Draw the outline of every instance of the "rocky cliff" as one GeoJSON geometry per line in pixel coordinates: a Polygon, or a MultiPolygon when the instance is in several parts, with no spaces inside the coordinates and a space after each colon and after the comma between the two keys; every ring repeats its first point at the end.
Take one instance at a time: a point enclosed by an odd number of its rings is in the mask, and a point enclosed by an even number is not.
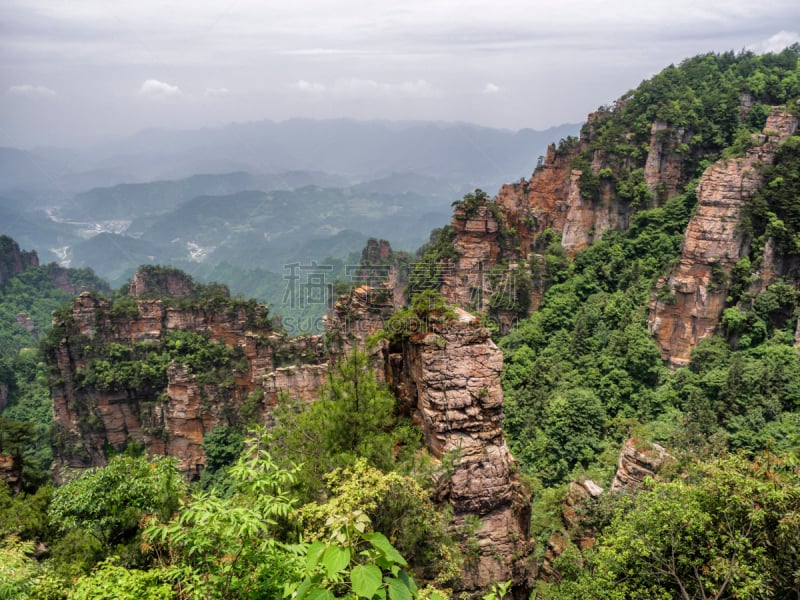
{"type": "MultiPolygon", "coordinates": [[[[216,426],[240,423],[245,414],[267,424],[280,393],[313,402],[330,366],[386,326],[394,310],[392,281],[377,286],[359,286],[340,299],[326,322],[326,346],[320,337],[287,338],[272,328],[264,306],[232,300],[220,295],[175,298],[135,298],[114,302],[84,292],[67,311],[58,316],[47,349],[54,377],[52,387],[55,422],[55,457],[60,469],[105,465],[109,449],[120,449],[132,441],[142,443],[148,453],[177,456],[181,471],[194,478],[206,465],[201,441],[216,426]],[[185,344],[203,342],[202,350],[223,358],[222,373],[205,374],[194,369],[185,344]],[[147,373],[167,359],[163,379],[147,373]],[[200,341],[175,336],[177,332],[201,334],[200,341]]],[[[391,344],[385,338],[370,349],[376,372],[390,384],[398,398],[398,410],[411,416],[422,429],[428,450],[437,460],[447,453],[454,457],[454,468],[438,481],[438,500],[453,505],[454,524],[468,539],[468,563],[459,589],[470,594],[484,590],[495,581],[513,580],[516,597],[527,597],[534,570],[527,560],[532,546],[529,537],[530,495],[520,481],[501,429],[503,395],[499,380],[503,356],[477,318],[459,310],[457,319],[423,325],[420,330],[399,332],[391,344]]],[[[161,289],[179,289],[165,280],[161,289]]]]}
{"type": "MultiPolygon", "coordinates": [[[[549,146],[530,179],[503,185],[493,200],[487,197],[477,204],[466,199],[457,203],[451,223],[455,256],[443,262],[441,290],[450,302],[490,314],[498,319],[501,331],[507,331],[515,317],[536,310],[549,283],[543,269],[543,254],[554,240],[569,254],[573,255],[600,238],[607,230],[625,230],[637,210],[659,206],[690,179],[681,148],[693,135],[690,131],[659,121],[652,122],[644,152],[637,159],[599,148],[600,131],[607,123],[616,120],[627,104],[621,100],[611,107],[590,114],[579,138],[570,138],[549,146]],[[500,305],[492,300],[493,294],[514,300],[500,305]],[[528,279],[524,286],[520,286],[519,271],[521,265],[528,279]]],[[[619,144],[628,148],[635,148],[634,134],[622,132],[619,144]]]]}
{"type": "Polygon", "coordinates": [[[54,376],[51,386],[56,430],[54,456],[61,469],[105,465],[109,448],[119,450],[132,441],[142,442],[149,453],[177,456],[182,471],[193,476],[201,471],[206,461],[201,445],[204,435],[216,426],[239,423],[245,409],[263,420],[282,392],[311,401],[327,372],[327,356],[319,336],[291,340],[272,329],[264,306],[216,298],[215,306],[200,302],[178,306],[160,299],[129,301],[125,308],[86,292],[76,299],[69,312],[56,319],[47,352],[54,376]],[[180,340],[173,344],[179,355],[171,360],[164,345],[171,332],[195,332],[214,349],[224,347],[230,351],[228,373],[213,377],[192,371],[180,360],[180,340]],[[168,358],[164,376],[147,376],[148,355],[168,358]],[[109,362],[109,351],[117,352],[118,360],[109,362]]]}
{"type": "Polygon", "coordinates": [[[438,498],[453,504],[455,524],[469,535],[468,567],[460,584],[460,590],[472,592],[487,588],[492,582],[510,580],[514,583],[515,597],[527,597],[534,572],[528,558],[532,549],[529,533],[530,511],[530,494],[518,478],[516,464],[507,447],[501,427],[503,396],[500,381],[502,354],[489,337],[489,331],[474,317],[463,311],[457,311],[457,318],[442,322],[430,321],[426,329],[409,335],[388,357],[390,383],[423,432],[429,450],[437,459],[449,454],[454,460],[452,471],[443,475],[438,484],[438,498]]]}
{"type": "Polygon", "coordinates": [[[28,268],[38,266],[39,262],[38,256],[35,251],[21,251],[17,243],[12,239],[4,235],[0,235],[0,287],[4,286],[11,278],[28,268]]]}
{"type": "Polygon", "coordinates": [[[774,107],[768,118],[763,134],[755,140],[756,147],[752,148],[742,157],[718,161],[704,172],[697,189],[697,210],[688,225],[679,265],[657,285],[658,294],[654,295],[650,305],[649,326],[661,350],[663,358],[673,366],[688,365],[691,350],[700,340],[713,334],[718,324],[729,293],[733,267],[747,253],[749,241],[740,227],[742,212],[747,200],[762,184],[761,167],[773,161],[777,147],[797,130],[798,119],[781,107],[774,107]]]}

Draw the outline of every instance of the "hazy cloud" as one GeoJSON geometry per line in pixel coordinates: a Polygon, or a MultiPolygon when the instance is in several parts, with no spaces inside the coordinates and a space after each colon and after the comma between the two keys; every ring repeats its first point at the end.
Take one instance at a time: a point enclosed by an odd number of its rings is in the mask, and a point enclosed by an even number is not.
{"type": "Polygon", "coordinates": [[[8,93],[12,95],[40,98],[44,98],[53,97],[57,95],[55,91],[45,86],[26,84],[21,84],[17,85],[13,85],[8,88],[8,93]]]}
{"type": "Polygon", "coordinates": [[[607,104],[663,68],[697,54],[750,48],[758,52],[775,51],[799,40],[800,4],[797,0],[604,0],[567,0],[558,3],[542,0],[405,0],[401,3],[350,0],[304,0],[294,3],[257,0],[168,0],[169,10],[181,18],[163,19],[164,0],[56,2],[52,0],[0,0],[0,125],[7,144],[51,144],[60,139],[128,133],[148,127],[201,127],[240,121],[299,117],[457,120],[508,128],[543,128],[560,123],[581,121],[600,105],[607,104]],[[19,97],[52,97],[36,82],[50,84],[64,102],[58,115],[43,102],[20,102],[19,97]],[[143,98],[184,98],[185,102],[142,102],[143,98]],[[225,95],[225,102],[189,102],[225,95]],[[514,94],[502,83],[513,74],[514,94]]]}
{"type": "Polygon", "coordinates": [[[148,79],[143,82],[138,92],[141,96],[173,96],[181,94],[180,87],[154,79],[148,79]]]}
{"type": "Polygon", "coordinates": [[[795,43],[800,42],[800,36],[797,32],[793,32],[782,30],[763,41],[749,47],[753,51],[759,53],[779,52],[795,43]]]}
{"type": "Polygon", "coordinates": [[[318,94],[322,93],[326,91],[326,86],[322,84],[318,83],[314,83],[301,79],[294,83],[293,87],[302,92],[307,93],[314,94],[318,94]]]}
{"type": "Polygon", "coordinates": [[[293,86],[297,89],[306,93],[319,94],[325,93],[341,97],[379,96],[432,97],[438,93],[430,83],[423,79],[395,83],[391,82],[380,82],[372,79],[354,78],[339,78],[329,85],[302,80],[298,80],[293,86]]]}

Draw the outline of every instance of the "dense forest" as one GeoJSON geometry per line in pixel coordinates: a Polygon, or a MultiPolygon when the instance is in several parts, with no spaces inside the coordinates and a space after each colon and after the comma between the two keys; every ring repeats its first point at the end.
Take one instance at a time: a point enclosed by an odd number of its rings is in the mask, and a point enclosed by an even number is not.
{"type": "MultiPolygon", "coordinates": [[[[532,499],[530,528],[539,576],[528,591],[534,599],[800,598],[800,367],[796,334],[800,309],[800,135],[789,136],[759,173],[763,184],[747,200],[738,229],[748,248],[730,272],[712,269],[712,282],[729,290],[717,332],[695,345],[688,366],[668,367],[647,323],[652,302],[675,303],[665,277],[680,262],[687,227],[698,206],[697,190],[702,174],[717,160],[735,160],[757,145],[772,105],[800,114],[800,45],[777,54],[706,54],[666,69],[597,114],[582,135],[591,142],[578,152],[578,138],[563,139],[556,150],[582,171],[580,194],[594,203],[610,192],[630,209],[630,226],[607,232],[575,254],[562,247],[559,231],[545,230],[526,262],[514,265],[514,297],[508,302],[493,296],[485,321],[499,304],[520,316],[507,334],[492,333],[503,354],[503,431],[532,499]],[[675,191],[648,188],[643,177],[653,122],[684,132],[674,150],[682,157],[675,191]],[[610,492],[622,446],[630,440],[645,453],[657,446],[668,456],[658,474],[637,487],[610,492]],[[758,286],[769,248],[789,267],[769,285],[758,286]],[[589,481],[606,490],[575,502],[572,483],[589,481]],[[528,294],[536,284],[544,293],[531,313],[528,294]],[[606,166],[595,171],[590,165],[599,152],[606,166]]],[[[175,457],[149,456],[140,443],[109,449],[107,465],[51,479],[52,367],[44,359],[65,333],[51,327],[51,315],[74,297],[54,284],[56,265],[27,267],[0,286],[0,385],[4,391],[0,427],[0,455],[13,455],[21,466],[19,489],[0,485],[0,597],[61,599],[274,598],[449,598],[475,559],[474,522],[453,526],[450,505],[437,501],[438,489],[459,460],[458,452],[432,456],[417,425],[404,415],[390,389],[375,373],[369,347],[348,353],[332,370],[313,403],[282,396],[266,425],[247,412],[204,435],[205,470],[191,482],[182,476],[175,457]]],[[[107,360],[93,354],[83,385],[114,391],[165,386],[167,370],[177,363],[205,382],[225,385],[226,373],[243,369],[237,352],[194,332],[171,332],[158,343],[109,348],[107,360]]],[[[409,301],[370,342],[396,346],[409,318],[457,318],[438,293],[429,289],[409,301]]],[[[432,280],[455,255],[453,227],[437,230],[415,256],[395,255],[392,266],[433,265],[413,281],[432,280]]],[[[68,271],[74,291],[91,290],[122,314],[137,307],[126,286],[113,293],[88,270],[68,271]]],[[[228,298],[218,287],[198,285],[188,303],[254,303],[228,298]]],[[[460,210],[501,210],[478,190],[455,203],[460,210]]],[[[510,582],[498,581],[480,593],[485,600],[511,597],[510,582]]],[[[506,243],[513,248],[516,232],[505,229],[506,243]]]]}

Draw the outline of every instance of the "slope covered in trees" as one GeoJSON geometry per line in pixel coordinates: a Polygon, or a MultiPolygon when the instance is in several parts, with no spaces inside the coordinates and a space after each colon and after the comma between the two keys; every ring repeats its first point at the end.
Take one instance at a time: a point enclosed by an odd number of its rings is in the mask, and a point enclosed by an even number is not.
{"type": "MultiPolygon", "coordinates": [[[[746,202],[738,231],[749,242],[732,272],[714,271],[711,282],[730,290],[717,332],[694,347],[688,366],[668,369],[647,325],[652,299],[672,303],[674,291],[660,283],[681,257],[685,232],[696,208],[698,179],[713,161],[736,159],[758,142],[770,106],[780,105],[797,114],[800,94],[799,46],[777,54],[708,54],[667,69],[595,116],[586,148],[566,139],[558,151],[573,154],[570,167],[581,170],[580,192],[588,202],[599,202],[602,190],[630,206],[630,219],[624,228],[608,230],[581,251],[567,252],[552,229],[533,240],[531,259],[513,264],[520,281],[539,286],[538,308],[497,341],[504,354],[504,428],[512,450],[535,495],[531,522],[542,560],[553,532],[565,539],[558,556],[549,556],[555,574],[536,588],[535,598],[797,598],[800,442],[800,362],[796,346],[798,308],[800,136],[793,135],[777,150],[773,164],[759,166],[762,185],[746,202]],[[637,490],[602,494],[573,509],[586,536],[579,538],[563,517],[568,482],[590,479],[608,490],[624,440],[660,443],[673,458],[669,468],[637,490]],[[677,159],[674,188],[646,185],[647,155],[653,136],[661,135],[677,159]],[[763,276],[768,263],[774,266],[774,277],[763,276]]],[[[134,443],[102,469],[88,471],[56,490],[43,486],[33,497],[0,496],[2,576],[10,595],[41,598],[430,598],[443,597],[477,556],[475,522],[448,529],[433,483],[456,467],[458,451],[430,463],[415,426],[399,416],[391,392],[372,376],[367,357],[356,354],[335,371],[313,405],[283,401],[274,411],[269,435],[260,430],[247,442],[244,423],[210,432],[204,441],[208,472],[190,488],[180,479],[171,460],[144,458],[134,443]],[[50,551],[38,550],[29,541],[45,542],[50,551]]],[[[415,284],[429,287],[458,252],[452,227],[437,231],[416,258],[430,269],[412,273],[415,284]]],[[[458,210],[502,214],[484,194],[474,193],[459,202],[458,210]]],[[[500,237],[512,253],[521,233],[507,226],[500,237]]],[[[101,385],[115,386],[116,371],[93,371],[101,385]]],[[[177,335],[163,343],[171,350],[197,342],[177,335]]],[[[527,313],[516,285],[512,287],[514,315],[527,313]]],[[[504,588],[497,585],[487,598],[501,598],[504,588]]],[[[198,363],[198,373],[213,373],[210,364],[198,363]]],[[[407,309],[394,322],[415,315],[407,309]]],[[[155,365],[159,378],[167,363],[155,365]]]]}

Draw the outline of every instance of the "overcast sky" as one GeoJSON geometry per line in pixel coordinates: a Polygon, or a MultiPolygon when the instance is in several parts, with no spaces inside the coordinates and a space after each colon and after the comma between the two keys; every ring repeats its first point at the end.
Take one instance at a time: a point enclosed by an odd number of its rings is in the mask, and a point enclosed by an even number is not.
{"type": "Polygon", "coordinates": [[[566,122],[581,122],[592,109],[609,102],[665,66],[701,52],[749,49],[761,52],[780,49],[800,39],[800,3],[796,0],[405,0],[392,2],[381,0],[0,0],[0,146],[67,144],[131,133],[150,126],[190,128],[264,119],[341,117],[465,121],[496,127],[540,129],[566,122]]]}

